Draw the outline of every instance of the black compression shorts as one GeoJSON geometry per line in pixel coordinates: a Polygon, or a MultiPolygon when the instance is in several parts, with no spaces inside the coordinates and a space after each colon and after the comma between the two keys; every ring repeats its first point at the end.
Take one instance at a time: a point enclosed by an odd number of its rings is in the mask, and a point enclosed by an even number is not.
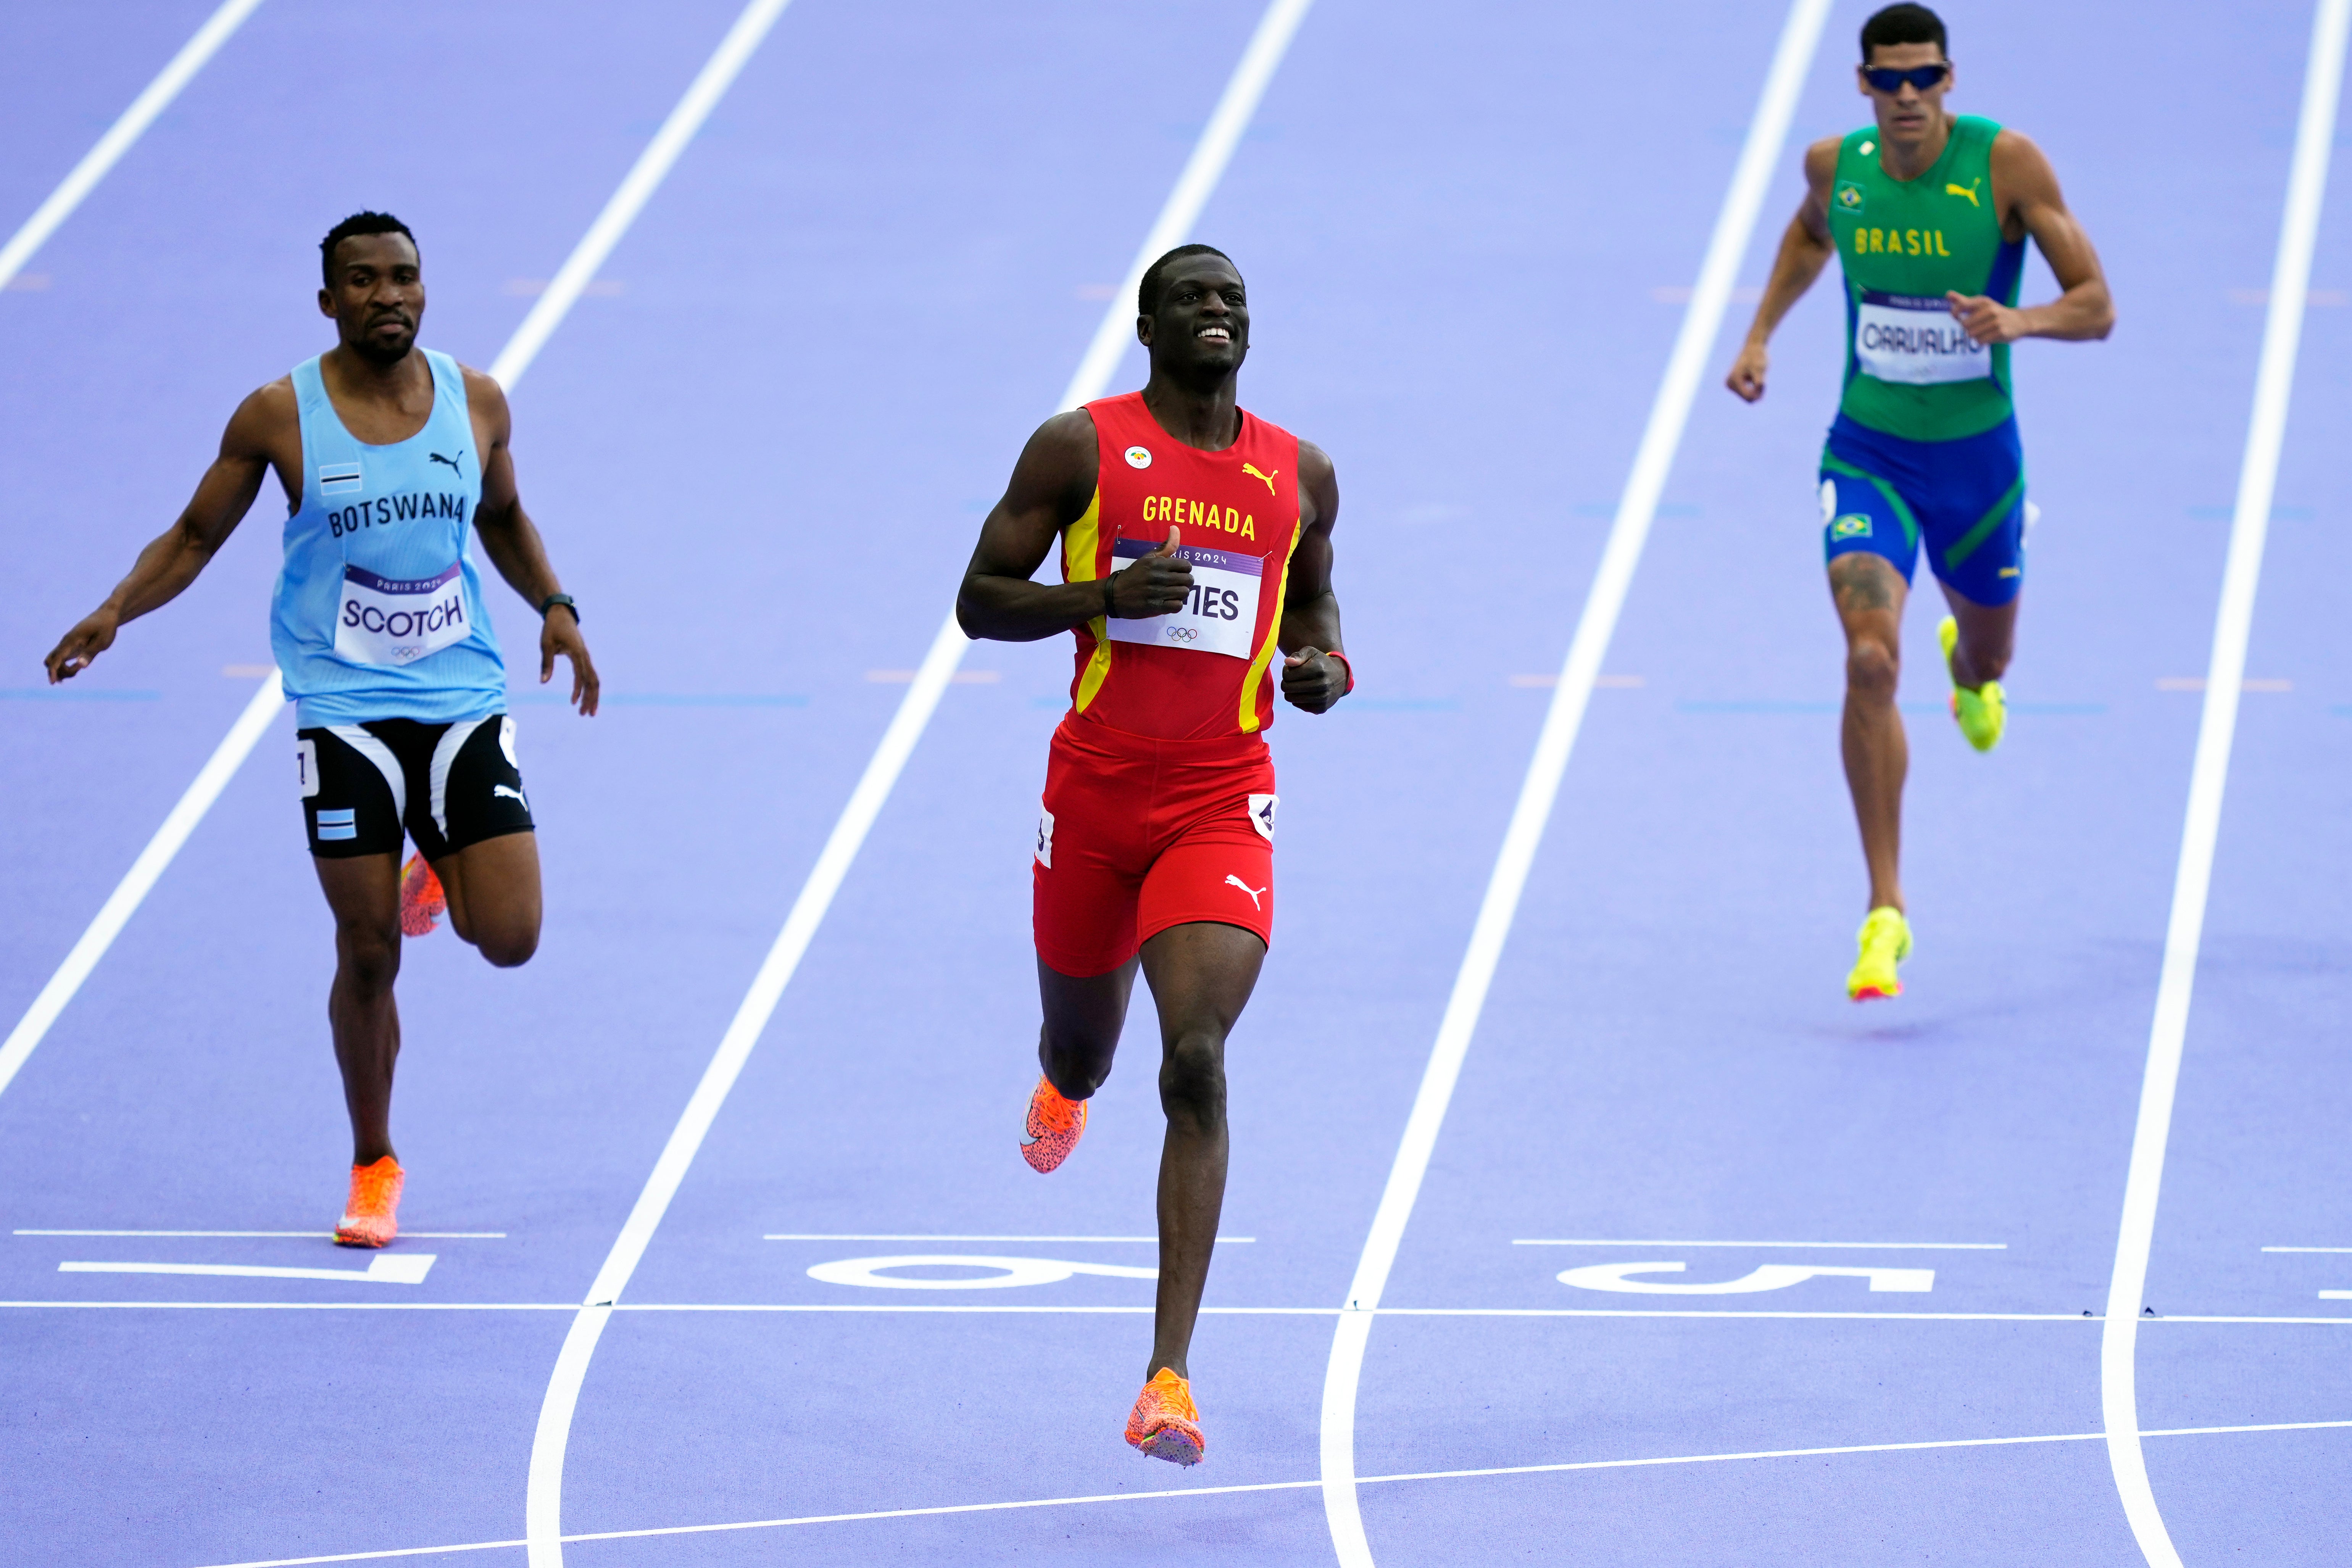
{"type": "Polygon", "coordinates": [[[298,731],[299,781],[312,855],[334,858],[399,852],[405,833],[429,862],[492,837],[534,829],[514,752],[514,721],[504,714],[446,724],[397,719],[298,731]]]}

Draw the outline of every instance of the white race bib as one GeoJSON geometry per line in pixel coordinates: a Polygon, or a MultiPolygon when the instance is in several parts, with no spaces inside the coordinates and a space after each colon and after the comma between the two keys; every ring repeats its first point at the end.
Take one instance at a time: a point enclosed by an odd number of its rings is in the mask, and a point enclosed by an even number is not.
{"type": "MultiPolygon", "coordinates": [[[[1175,555],[1191,565],[1193,587],[1184,605],[1168,615],[1134,619],[1108,618],[1108,635],[1112,640],[1225,655],[1246,661],[1255,656],[1254,638],[1264,564],[1262,557],[1203,547],[1180,545],[1175,555]]],[[[1161,548],[1148,540],[1120,538],[1114,542],[1114,571],[1161,548]]]]}
{"type": "Polygon", "coordinates": [[[469,634],[460,563],[454,563],[434,578],[412,580],[387,579],[347,563],[336,624],[335,650],[341,658],[362,664],[404,666],[463,640],[469,634]]]}
{"type": "Polygon", "coordinates": [[[1859,303],[1855,329],[1855,353],[1864,373],[1884,382],[1915,384],[1936,384],[1990,377],[1992,374],[1990,346],[1972,341],[1944,299],[1907,296],[1864,290],[1859,303]]]}

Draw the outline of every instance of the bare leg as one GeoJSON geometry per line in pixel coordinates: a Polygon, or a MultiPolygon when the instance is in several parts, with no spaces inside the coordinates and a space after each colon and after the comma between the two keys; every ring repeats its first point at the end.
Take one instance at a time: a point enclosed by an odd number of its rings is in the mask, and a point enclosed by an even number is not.
{"type": "Polygon", "coordinates": [[[1895,702],[1900,669],[1899,627],[1908,586],[1891,563],[1874,554],[1855,551],[1834,558],[1829,567],[1830,584],[1847,642],[1846,683],[1841,734],[1843,759],[1863,843],[1870,883],[1869,908],[1905,906],[1899,879],[1901,799],[1907,771],[1907,740],[1895,702]]]}
{"type": "Polygon", "coordinates": [[[1133,959],[1106,974],[1073,978],[1052,969],[1039,959],[1038,974],[1044,1014],[1038,1052],[1042,1073],[1067,1100],[1088,1100],[1108,1076],[1124,1022],[1138,962],[1133,959]]]}
{"type": "Polygon", "coordinates": [[[452,929],[496,967],[515,967],[526,963],[535,952],[543,917],[541,874],[534,833],[520,831],[485,840],[441,858],[433,867],[444,888],[452,929]]]}
{"type": "Polygon", "coordinates": [[[1998,680],[2004,674],[2013,652],[2016,624],[2021,595],[2000,606],[1981,605],[1960,595],[1948,585],[1939,584],[1955,617],[1959,634],[1951,662],[1956,683],[1973,690],[1987,680],[1998,680]]]}
{"type": "Polygon", "coordinates": [[[366,1165],[394,1152],[388,1128],[394,1066],[400,1047],[400,1027],[394,990],[400,962],[399,864],[395,855],[376,855],[341,858],[314,858],[314,866],[336,922],[337,971],[330,994],[330,1021],[353,1135],[353,1164],[366,1165]]]}
{"type": "Polygon", "coordinates": [[[1188,1352],[1213,1248],[1227,1173],[1228,1142],[1223,1054],[1226,1037],[1250,997],[1266,950],[1257,935],[1240,927],[1197,921],[1165,930],[1145,943],[1139,955],[1160,1014],[1163,1049],[1159,1085],[1167,1121],[1158,1192],[1160,1253],[1153,1349],[1146,1381],[1164,1366],[1189,1379],[1188,1352]]]}

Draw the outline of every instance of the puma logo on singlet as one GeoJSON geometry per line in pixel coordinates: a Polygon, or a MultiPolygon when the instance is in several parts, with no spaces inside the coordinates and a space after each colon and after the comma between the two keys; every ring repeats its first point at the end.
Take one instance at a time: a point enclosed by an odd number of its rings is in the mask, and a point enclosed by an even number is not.
{"type": "Polygon", "coordinates": [[[1977,180],[1971,182],[1969,185],[1963,186],[1954,183],[1948,183],[1945,194],[1964,197],[1969,201],[1972,206],[1980,207],[1977,187],[1981,182],[1981,176],[1977,180]]]}
{"type": "Polygon", "coordinates": [[[429,453],[428,458],[430,462],[446,464],[453,468],[453,473],[462,477],[460,462],[464,455],[462,451],[456,458],[446,457],[437,453],[429,453]]]}
{"type": "Polygon", "coordinates": [[[1254,908],[1262,910],[1260,896],[1265,889],[1252,889],[1235,875],[1229,874],[1224,879],[1226,883],[1239,889],[1252,897],[1254,908]]]}
{"type": "Polygon", "coordinates": [[[529,808],[526,797],[518,790],[501,784],[493,784],[493,797],[505,796],[514,799],[528,812],[529,808]]]}
{"type": "Polygon", "coordinates": [[[1252,464],[1245,461],[1242,466],[1242,471],[1247,475],[1260,479],[1268,488],[1270,495],[1276,494],[1275,477],[1280,470],[1276,470],[1272,473],[1262,472],[1252,464]]]}

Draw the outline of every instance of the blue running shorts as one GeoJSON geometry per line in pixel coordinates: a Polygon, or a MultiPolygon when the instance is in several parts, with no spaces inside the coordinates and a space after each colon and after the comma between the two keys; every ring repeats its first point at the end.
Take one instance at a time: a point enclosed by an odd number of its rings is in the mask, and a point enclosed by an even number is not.
{"type": "Polygon", "coordinates": [[[1820,462],[1821,495],[1826,558],[1861,551],[1883,556],[1911,582],[1923,544],[1934,576],[1963,597],[1980,605],[1998,606],[2012,601],[2021,587],[2025,484],[2019,433],[2014,418],[1976,436],[1938,442],[1914,441],[1871,429],[1841,415],[1832,427],[1820,462]]]}

